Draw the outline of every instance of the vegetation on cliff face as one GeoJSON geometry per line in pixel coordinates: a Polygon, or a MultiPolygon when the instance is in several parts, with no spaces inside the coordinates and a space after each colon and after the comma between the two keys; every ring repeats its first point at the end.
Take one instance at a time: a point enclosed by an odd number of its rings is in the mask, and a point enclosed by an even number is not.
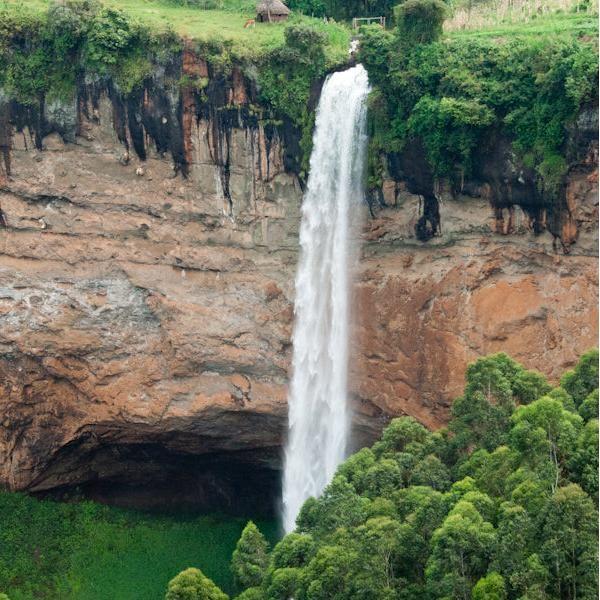
{"type": "MultiPolygon", "coordinates": [[[[346,28],[299,15],[293,16],[287,24],[261,24],[244,29],[244,15],[252,16],[250,12],[201,10],[160,1],[147,3],[131,0],[121,3],[92,0],[67,0],[63,2],[31,2],[24,4],[6,3],[0,10],[0,86],[3,99],[18,103],[23,108],[17,127],[41,121],[51,105],[71,107],[86,86],[107,87],[125,106],[130,98],[137,101],[141,91],[150,82],[159,78],[164,92],[176,97],[179,87],[189,87],[191,80],[182,73],[182,54],[184,45],[208,64],[211,78],[224,79],[231,76],[234,68],[243,74],[246,86],[253,91],[250,110],[266,123],[287,119],[300,133],[305,151],[309,147],[314,114],[309,102],[312,86],[329,70],[346,60],[349,35],[346,28]]],[[[207,84],[205,78],[193,82],[201,93],[207,84]]]]}
{"type": "MultiPolygon", "coordinates": [[[[559,387],[552,387],[540,373],[526,370],[503,353],[479,359],[468,368],[464,394],[455,401],[449,427],[432,434],[410,417],[393,420],[373,447],[360,450],[344,462],[321,498],[307,500],[297,520],[297,530],[280,541],[272,551],[260,585],[247,588],[238,598],[246,600],[383,600],[461,599],[488,600],[592,599],[597,597],[598,409],[598,351],[585,354],[576,367],[563,375],[559,387]]],[[[253,555],[246,535],[244,555],[251,561],[253,555]]],[[[254,533],[258,553],[265,543],[254,533]]],[[[240,554],[234,563],[239,570],[240,554]]]]}
{"type": "Polygon", "coordinates": [[[458,186],[467,177],[476,174],[481,155],[478,151],[484,141],[501,138],[511,141],[516,163],[534,172],[544,196],[552,200],[562,182],[568,163],[565,146],[567,128],[586,104],[595,102],[597,95],[598,51],[596,42],[570,35],[553,35],[552,28],[542,35],[532,35],[527,26],[514,27],[503,36],[463,34],[441,37],[441,16],[443,4],[434,0],[408,0],[397,12],[397,28],[393,33],[374,26],[362,29],[361,56],[374,87],[370,105],[372,186],[379,183],[383,166],[379,158],[390,152],[402,152],[408,145],[421,144],[434,175],[450,179],[458,186]]]}
{"type": "MultiPolygon", "coordinates": [[[[457,186],[478,170],[481,142],[499,138],[511,140],[517,166],[536,174],[542,196],[552,200],[561,186],[568,164],[565,146],[567,128],[583,106],[594,101],[597,94],[598,46],[583,34],[595,30],[591,25],[559,35],[548,23],[572,22],[569,14],[514,27],[480,32],[468,30],[442,35],[442,22],[449,9],[441,0],[409,0],[396,7],[394,31],[373,26],[362,29],[361,56],[375,89],[371,98],[370,187],[377,187],[387,166],[384,158],[416,143],[421,145],[434,176],[451,179],[457,186]]],[[[264,121],[279,122],[286,118],[301,134],[299,165],[307,166],[315,111],[310,93],[327,72],[346,63],[349,33],[346,27],[295,14],[288,24],[262,24],[244,30],[243,21],[254,10],[248,2],[225,1],[221,10],[200,10],[195,3],[160,1],[67,0],[60,3],[32,0],[24,4],[6,3],[0,11],[0,88],[4,96],[27,108],[75,99],[81,85],[109,80],[124,100],[160,73],[168,73],[173,85],[188,81],[183,74],[176,75],[185,36],[199,57],[206,59],[214,74],[222,78],[238,67],[255,93],[253,109],[264,121]]],[[[387,5],[343,5],[349,16],[392,9],[387,5]]],[[[325,13],[339,12],[341,5],[331,4],[325,13]]],[[[591,19],[586,15],[573,15],[580,20],[591,19]]]]}

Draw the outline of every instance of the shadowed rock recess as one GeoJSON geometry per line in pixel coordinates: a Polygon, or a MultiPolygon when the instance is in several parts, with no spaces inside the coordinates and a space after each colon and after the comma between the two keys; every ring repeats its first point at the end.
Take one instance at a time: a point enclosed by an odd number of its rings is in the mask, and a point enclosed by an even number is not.
{"type": "MultiPolygon", "coordinates": [[[[254,88],[236,67],[227,78],[214,73],[203,59],[187,50],[136,93],[123,97],[110,82],[80,85],[72,102],[39,103],[28,107],[5,103],[0,110],[0,413],[0,482],[12,489],[64,497],[82,494],[111,503],[150,508],[218,509],[234,512],[270,512],[278,495],[289,370],[301,187],[299,176],[299,133],[286,123],[261,121],[254,88]],[[209,81],[204,90],[176,85],[183,74],[209,81]]],[[[390,157],[391,172],[365,216],[364,243],[355,285],[351,380],[357,446],[371,440],[392,416],[407,414],[434,428],[446,422],[450,403],[462,388],[465,366],[479,355],[501,350],[554,379],[597,339],[597,113],[591,109],[575,124],[571,137],[571,166],[558,209],[531,204],[535,195],[500,144],[490,157],[491,173],[463,186],[468,195],[449,191],[428,177],[422,157],[390,157]]]]}

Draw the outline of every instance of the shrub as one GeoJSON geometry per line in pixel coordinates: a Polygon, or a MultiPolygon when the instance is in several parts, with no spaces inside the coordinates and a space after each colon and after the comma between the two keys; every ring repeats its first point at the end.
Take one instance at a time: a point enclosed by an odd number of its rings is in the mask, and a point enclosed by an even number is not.
{"type": "Polygon", "coordinates": [[[228,600],[228,596],[224,593],[208,578],[197,568],[188,568],[177,575],[169,582],[165,598],[165,600],[228,600]]]}
{"type": "Polygon", "coordinates": [[[129,20],[123,12],[117,9],[105,8],[93,19],[86,41],[86,55],[88,62],[100,71],[104,71],[107,65],[115,65],[119,55],[132,41],[133,33],[129,20]]]}
{"type": "Polygon", "coordinates": [[[397,6],[394,10],[397,26],[399,38],[403,45],[430,43],[437,40],[442,35],[442,27],[446,14],[446,5],[440,0],[409,0],[397,6]]]}

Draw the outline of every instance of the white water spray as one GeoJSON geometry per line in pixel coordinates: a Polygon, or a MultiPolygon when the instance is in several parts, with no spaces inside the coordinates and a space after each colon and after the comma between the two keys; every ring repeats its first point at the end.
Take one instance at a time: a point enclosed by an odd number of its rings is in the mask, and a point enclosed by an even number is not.
{"type": "Polygon", "coordinates": [[[363,176],[366,141],[366,98],[369,92],[368,75],[362,65],[332,74],[325,82],[317,110],[316,123],[307,189],[303,202],[300,232],[300,256],[296,280],[295,321],[293,340],[293,371],[289,399],[289,437],[286,450],[283,486],[283,524],[286,532],[292,531],[300,508],[307,498],[319,496],[332,478],[337,467],[345,456],[350,424],[347,402],[347,384],[350,264],[353,253],[350,236],[351,212],[358,212],[363,194],[363,176]]]}

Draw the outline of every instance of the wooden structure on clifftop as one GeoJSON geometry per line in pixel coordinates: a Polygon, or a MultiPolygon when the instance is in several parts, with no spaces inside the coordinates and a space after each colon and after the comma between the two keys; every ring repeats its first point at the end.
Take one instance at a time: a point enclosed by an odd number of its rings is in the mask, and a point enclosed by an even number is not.
{"type": "Polygon", "coordinates": [[[368,17],[356,18],[356,17],[352,19],[352,29],[358,29],[362,25],[367,25],[373,23],[379,23],[383,29],[385,27],[386,21],[386,17],[381,16],[379,17],[368,17]]]}

